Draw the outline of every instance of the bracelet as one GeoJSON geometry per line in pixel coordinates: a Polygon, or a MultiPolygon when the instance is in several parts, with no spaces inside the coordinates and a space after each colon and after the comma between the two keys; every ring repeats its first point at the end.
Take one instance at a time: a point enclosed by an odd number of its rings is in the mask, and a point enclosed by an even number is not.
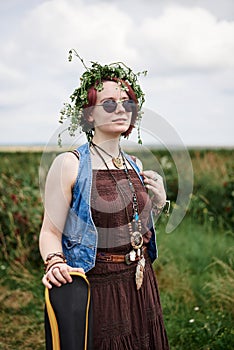
{"type": "Polygon", "coordinates": [[[54,260],[53,258],[56,258],[55,262],[62,262],[66,263],[66,259],[64,254],[62,253],[64,252],[55,252],[57,253],[52,253],[48,255],[44,263],[44,269],[46,272],[51,268],[49,267],[53,266],[54,260]]]}
{"type": "Polygon", "coordinates": [[[47,262],[51,260],[52,258],[56,256],[61,258],[64,259],[65,259],[65,254],[64,256],[63,252],[57,252],[53,253],[48,254],[48,256],[47,256],[45,261],[47,262]]]}
{"type": "Polygon", "coordinates": [[[67,262],[66,260],[60,260],[56,259],[55,261],[51,261],[51,262],[46,264],[44,267],[45,273],[46,273],[55,265],[61,263],[59,264],[63,264],[67,262]]]}
{"type": "Polygon", "coordinates": [[[161,213],[164,209],[166,206],[165,213],[168,217],[169,216],[170,206],[170,200],[166,200],[164,204],[160,206],[158,206],[154,203],[153,202],[152,209],[155,215],[160,215],[161,213]]]}

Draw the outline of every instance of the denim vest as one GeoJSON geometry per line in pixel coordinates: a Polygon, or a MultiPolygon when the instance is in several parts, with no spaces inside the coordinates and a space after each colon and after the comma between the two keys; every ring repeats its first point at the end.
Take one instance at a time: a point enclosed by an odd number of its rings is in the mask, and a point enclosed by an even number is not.
{"type": "MultiPolygon", "coordinates": [[[[62,241],[63,251],[67,260],[67,264],[73,267],[78,267],[83,268],[86,273],[95,266],[98,238],[98,233],[92,218],[90,201],[91,197],[92,181],[92,168],[90,152],[88,142],[76,149],[79,153],[79,169],[77,178],[73,189],[72,202],[67,215],[62,237],[62,241]]],[[[148,248],[148,253],[152,262],[157,258],[156,236],[153,225],[152,213],[149,218],[149,228],[152,233],[151,239],[147,246],[148,248]]],[[[144,182],[139,174],[140,170],[131,157],[126,154],[124,155],[137,173],[142,182],[144,182]]]]}

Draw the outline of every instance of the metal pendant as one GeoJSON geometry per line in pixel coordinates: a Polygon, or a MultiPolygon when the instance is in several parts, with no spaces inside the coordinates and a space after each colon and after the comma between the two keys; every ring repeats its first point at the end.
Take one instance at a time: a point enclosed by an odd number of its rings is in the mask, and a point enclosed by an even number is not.
{"type": "Polygon", "coordinates": [[[145,265],[145,259],[143,255],[140,260],[139,260],[136,268],[135,279],[137,289],[138,291],[141,287],[143,282],[143,278],[145,265]]]}
{"type": "Polygon", "coordinates": [[[131,262],[134,262],[136,259],[136,253],[133,249],[131,252],[130,250],[129,257],[131,262]]]}
{"type": "Polygon", "coordinates": [[[136,259],[136,253],[133,249],[132,251],[129,252],[131,253],[126,254],[125,257],[125,262],[127,265],[131,265],[136,259]]]}
{"type": "Polygon", "coordinates": [[[143,243],[143,238],[142,234],[138,231],[136,231],[132,233],[131,238],[131,244],[133,248],[137,250],[138,249],[142,247],[143,243]]]}
{"type": "Polygon", "coordinates": [[[113,165],[117,168],[119,169],[123,167],[123,162],[121,157],[118,157],[114,158],[113,156],[112,161],[113,165]]]}

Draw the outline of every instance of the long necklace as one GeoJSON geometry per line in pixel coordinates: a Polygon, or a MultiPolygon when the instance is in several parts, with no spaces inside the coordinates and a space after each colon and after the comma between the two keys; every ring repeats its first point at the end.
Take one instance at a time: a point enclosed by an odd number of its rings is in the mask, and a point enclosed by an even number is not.
{"type": "MultiPolygon", "coordinates": [[[[136,192],[134,188],[132,180],[123,154],[121,150],[122,161],[123,159],[124,171],[125,172],[129,185],[130,189],[132,193],[133,205],[133,218],[134,232],[131,231],[131,242],[132,246],[134,249],[138,249],[142,247],[143,243],[143,237],[141,231],[141,221],[139,217],[139,209],[136,192]]],[[[131,230],[132,226],[129,222],[129,230],[131,230]],[[130,224],[131,225],[131,229],[130,226],[130,224]]]]}
{"type": "Polygon", "coordinates": [[[119,153],[117,157],[115,157],[110,154],[104,149],[96,144],[94,144],[91,140],[91,145],[92,145],[96,148],[97,148],[103,152],[111,158],[112,160],[113,165],[118,169],[122,168],[123,167],[123,163],[121,155],[121,149],[119,145],[119,153]]]}
{"type": "Polygon", "coordinates": [[[138,265],[137,263],[135,278],[137,289],[140,289],[143,281],[143,276],[145,265],[145,260],[142,249],[143,243],[143,237],[141,231],[142,227],[141,226],[141,221],[139,217],[138,204],[137,197],[125,159],[125,158],[120,148],[120,153],[125,173],[132,193],[133,215],[133,219],[131,223],[130,219],[125,199],[125,195],[122,190],[113,174],[98,149],[99,147],[93,143],[91,143],[97,153],[102,160],[115,183],[118,190],[124,202],[125,208],[128,224],[131,245],[133,249],[125,256],[125,261],[128,265],[135,261],[138,256],[138,265]]]}

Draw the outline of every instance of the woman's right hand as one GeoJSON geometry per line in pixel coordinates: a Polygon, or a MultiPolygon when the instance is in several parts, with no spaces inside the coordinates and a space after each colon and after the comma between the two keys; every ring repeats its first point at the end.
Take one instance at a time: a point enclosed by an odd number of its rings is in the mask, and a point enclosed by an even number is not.
{"type": "Polygon", "coordinates": [[[70,283],[72,282],[72,278],[69,272],[79,272],[83,274],[85,274],[83,268],[74,268],[66,264],[61,262],[62,263],[58,263],[49,269],[44,275],[42,279],[42,283],[43,283],[45,287],[51,289],[53,285],[59,287],[63,285],[63,284],[70,283]]]}

